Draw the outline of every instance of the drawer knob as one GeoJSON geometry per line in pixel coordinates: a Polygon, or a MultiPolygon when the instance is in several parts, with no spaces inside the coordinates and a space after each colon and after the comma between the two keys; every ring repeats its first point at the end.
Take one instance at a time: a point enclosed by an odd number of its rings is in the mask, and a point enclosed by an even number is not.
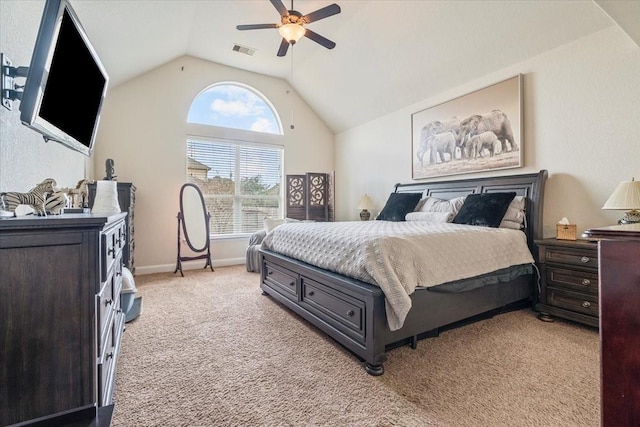
{"type": "Polygon", "coordinates": [[[352,310],[348,310],[346,314],[347,314],[347,316],[351,317],[356,313],[352,310]]]}
{"type": "Polygon", "coordinates": [[[108,299],[106,300],[105,301],[105,306],[107,306],[113,303],[113,300],[112,299],[108,299]]]}
{"type": "Polygon", "coordinates": [[[116,252],[115,251],[114,247],[110,247],[107,252],[109,256],[110,255],[112,255],[116,252]]]}
{"type": "Polygon", "coordinates": [[[584,263],[588,263],[590,260],[590,258],[586,256],[582,256],[584,257],[581,257],[581,262],[584,263]]]}
{"type": "Polygon", "coordinates": [[[295,281],[293,281],[288,284],[293,287],[294,285],[295,287],[295,281]]]}
{"type": "Polygon", "coordinates": [[[107,360],[113,358],[114,355],[113,352],[108,353],[106,354],[106,358],[107,360]]]}
{"type": "Polygon", "coordinates": [[[582,284],[586,286],[591,284],[591,281],[588,279],[583,279],[582,282],[582,284]]]}
{"type": "Polygon", "coordinates": [[[582,304],[583,307],[585,308],[589,308],[591,306],[590,302],[586,301],[585,300],[582,304]]]}
{"type": "Polygon", "coordinates": [[[271,271],[270,269],[267,274],[270,275],[274,274],[273,273],[272,269],[271,271]]]}
{"type": "Polygon", "coordinates": [[[314,291],[309,291],[308,294],[309,296],[313,296],[314,295],[314,291]]]}

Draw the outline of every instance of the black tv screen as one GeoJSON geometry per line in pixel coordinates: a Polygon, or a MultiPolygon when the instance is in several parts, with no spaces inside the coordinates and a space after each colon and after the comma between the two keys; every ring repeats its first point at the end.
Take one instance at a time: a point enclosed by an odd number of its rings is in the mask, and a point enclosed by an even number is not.
{"type": "Polygon", "coordinates": [[[100,114],[108,83],[108,76],[106,71],[73,10],[67,0],[48,0],[45,5],[40,27],[30,65],[20,106],[22,122],[42,134],[48,140],[54,140],[89,156],[92,152],[98,127],[100,114]]]}

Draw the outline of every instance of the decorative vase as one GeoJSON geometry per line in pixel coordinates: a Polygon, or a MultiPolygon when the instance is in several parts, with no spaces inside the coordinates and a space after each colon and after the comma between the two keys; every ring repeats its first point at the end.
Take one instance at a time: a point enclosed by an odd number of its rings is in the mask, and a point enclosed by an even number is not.
{"type": "Polygon", "coordinates": [[[117,181],[111,181],[101,180],[96,182],[96,193],[93,208],[91,209],[91,213],[115,213],[122,212],[118,201],[117,185],[117,181]]]}

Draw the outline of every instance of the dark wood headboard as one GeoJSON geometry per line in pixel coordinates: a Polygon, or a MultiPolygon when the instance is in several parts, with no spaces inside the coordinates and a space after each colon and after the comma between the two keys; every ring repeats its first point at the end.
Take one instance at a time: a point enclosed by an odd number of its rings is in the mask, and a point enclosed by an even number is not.
{"type": "Polygon", "coordinates": [[[543,238],[543,207],[545,182],[548,175],[548,171],[543,169],[537,173],[468,179],[449,181],[427,182],[400,184],[395,185],[395,192],[421,192],[428,196],[432,196],[442,199],[450,199],[476,193],[509,192],[514,192],[518,195],[525,196],[526,202],[525,208],[526,224],[524,231],[527,236],[528,245],[535,257],[535,249],[534,240],[543,238]]]}

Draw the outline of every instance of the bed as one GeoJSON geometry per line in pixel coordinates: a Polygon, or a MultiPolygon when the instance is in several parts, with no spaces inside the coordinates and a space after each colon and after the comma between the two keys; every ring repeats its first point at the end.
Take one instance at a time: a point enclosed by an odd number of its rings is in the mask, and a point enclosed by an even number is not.
{"type": "MultiPolygon", "coordinates": [[[[415,348],[419,339],[437,335],[440,331],[504,311],[532,305],[536,299],[538,275],[533,263],[523,271],[525,265],[505,268],[472,278],[474,285],[468,286],[469,278],[428,286],[409,286],[401,280],[399,285],[407,289],[404,303],[399,304],[391,299],[390,284],[380,275],[361,276],[350,273],[347,269],[327,268],[320,262],[313,262],[315,245],[306,250],[310,257],[291,255],[275,242],[270,232],[260,250],[262,267],[260,287],[264,293],[290,309],[328,335],[363,361],[366,373],[382,376],[388,351],[399,346],[408,344],[415,348]],[[478,281],[485,282],[481,287],[477,285],[478,281]]],[[[418,193],[421,198],[429,197],[448,200],[474,195],[514,192],[524,203],[522,230],[506,230],[501,234],[519,234],[529,259],[534,260],[537,253],[534,240],[542,237],[542,214],[546,169],[537,173],[447,181],[396,184],[393,194],[418,193]]],[[[344,223],[326,227],[362,228],[371,234],[375,231],[371,227],[383,227],[387,221],[370,221],[371,224],[344,223]]],[[[303,225],[282,226],[281,234],[302,232],[303,225]]],[[[411,226],[408,221],[386,226],[402,231],[411,226]]],[[[480,229],[487,228],[465,225],[439,225],[437,229],[461,227],[480,229]]],[[[317,241],[315,236],[308,239],[301,234],[289,241],[302,240],[317,241]]],[[[438,244],[445,253],[447,243],[441,239],[438,244]]],[[[320,232],[321,224],[307,227],[320,232]]]]}

